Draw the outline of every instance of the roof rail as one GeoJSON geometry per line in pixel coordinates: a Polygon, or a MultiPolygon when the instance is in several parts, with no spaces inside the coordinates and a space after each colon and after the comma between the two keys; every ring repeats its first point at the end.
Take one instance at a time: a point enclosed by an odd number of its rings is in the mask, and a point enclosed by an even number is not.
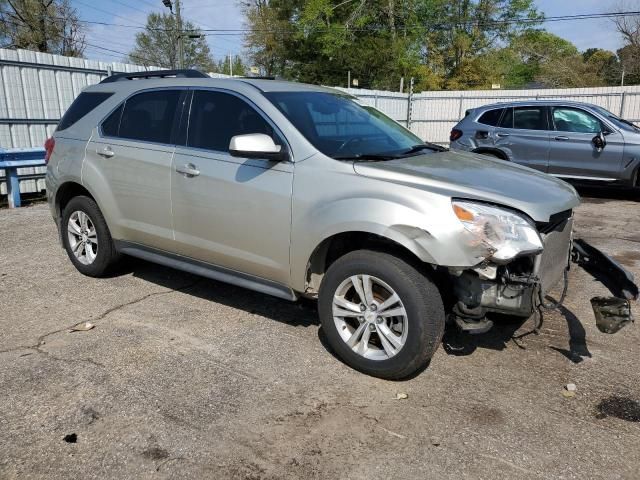
{"type": "Polygon", "coordinates": [[[210,78],[209,76],[199,70],[191,69],[184,69],[180,70],[164,70],[148,71],[125,73],[117,74],[109,76],[102,80],[100,83],[109,83],[127,80],[158,78],[165,78],[169,77],[178,78],[210,78]]]}
{"type": "Polygon", "coordinates": [[[272,76],[249,75],[248,75],[244,76],[235,77],[238,78],[244,79],[263,80],[277,80],[281,79],[280,77],[272,76]]]}

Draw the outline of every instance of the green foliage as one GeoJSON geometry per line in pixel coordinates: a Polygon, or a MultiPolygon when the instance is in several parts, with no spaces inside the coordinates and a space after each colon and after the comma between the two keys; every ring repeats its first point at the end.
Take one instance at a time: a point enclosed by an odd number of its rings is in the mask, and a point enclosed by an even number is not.
{"type": "MultiPolygon", "coordinates": [[[[148,15],[146,29],[136,35],[136,44],[133,50],[129,53],[127,61],[148,66],[158,66],[175,69],[178,64],[178,34],[175,15],[152,13],[148,15]]],[[[190,22],[183,20],[182,25],[184,49],[184,68],[195,68],[207,72],[213,71],[215,67],[209,47],[204,36],[193,38],[189,37],[201,35],[201,31],[190,22]]]]}
{"type": "Polygon", "coordinates": [[[240,56],[237,55],[231,58],[227,57],[218,61],[214,70],[212,71],[219,73],[227,75],[231,75],[232,72],[234,76],[246,76],[248,72],[249,68],[245,64],[240,56]]]}
{"type": "Polygon", "coordinates": [[[77,12],[71,5],[70,0],[0,0],[0,48],[18,48],[76,57],[82,57],[85,46],[84,26],[79,21],[77,12]]]}
{"type": "MultiPolygon", "coordinates": [[[[363,88],[397,89],[403,76],[406,86],[413,76],[416,90],[487,88],[499,83],[503,88],[523,88],[532,84],[553,87],[577,87],[618,84],[622,66],[614,52],[592,49],[581,54],[575,46],[566,40],[539,28],[543,18],[531,0],[252,0],[245,10],[249,32],[246,42],[252,61],[267,74],[313,83],[346,86],[348,74],[363,88]]],[[[640,47],[624,50],[629,80],[640,78],[640,47]]]]}

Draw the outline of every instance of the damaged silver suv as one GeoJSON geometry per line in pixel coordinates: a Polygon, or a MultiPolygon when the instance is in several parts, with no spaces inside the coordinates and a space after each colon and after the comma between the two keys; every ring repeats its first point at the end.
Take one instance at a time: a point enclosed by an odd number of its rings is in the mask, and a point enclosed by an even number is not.
{"type": "MultiPolygon", "coordinates": [[[[570,184],[521,166],[466,153],[455,153],[427,143],[375,109],[337,90],[266,79],[213,79],[194,71],[166,71],[112,76],[85,90],[74,102],[47,143],[47,189],[51,210],[70,260],[82,274],[101,277],[125,254],[295,301],[301,296],[317,298],[321,324],[332,349],[349,365],[368,374],[391,379],[406,377],[426,366],[440,344],[448,317],[466,332],[479,333],[490,329],[489,311],[529,317],[568,268],[572,247],[572,211],[580,199],[570,184]]],[[[585,243],[576,256],[596,267],[603,266],[630,297],[638,291],[625,272],[585,243]]]]}

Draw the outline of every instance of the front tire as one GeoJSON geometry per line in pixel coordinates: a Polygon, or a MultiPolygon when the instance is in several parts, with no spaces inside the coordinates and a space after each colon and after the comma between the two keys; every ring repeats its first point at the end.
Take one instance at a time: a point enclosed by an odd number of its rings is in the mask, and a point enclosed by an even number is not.
{"type": "Polygon", "coordinates": [[[432,281],[404,260],[389,254],[364,250],[359,250],[348,254],[335,261],[327,271],[320,288],[318,309],[322,326],[331,347],[344,362],[353,368],[369,375],[392,380],[402,379],[415,373],[426,367],[439,346],[444,332],[445,316],[443,304],[439,291],[432,281]]]}
{"type": "Polygon", "coordinates": [[[117,261],[119,257],[107,225],[99,208],[94,200],[86,196],[78,196],[71,199],[64,209],[62,215],[62,235],[63,245],[71,261],[79,272],[91,277],[103,277],[117,261]]]}

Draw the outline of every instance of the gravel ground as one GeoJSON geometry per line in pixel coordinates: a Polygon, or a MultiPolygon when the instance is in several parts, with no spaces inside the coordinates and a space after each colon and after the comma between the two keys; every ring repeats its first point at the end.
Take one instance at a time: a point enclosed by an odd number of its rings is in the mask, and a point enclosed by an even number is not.
{"type": "MultiPolygon", "coordinates": [[[[57,243],[55,228],[45,204],[15,210],[0,209],[0,478],[354,478],[476,478],[498,479],[529,478],[639,478],[640,463],[640,375],[638,371],[639,324],[611,336],[597,332],[588,299],[607,292],[580,269],[570,271],[571,287],[562,313],[547,314],[541,335],[523,338],[520,348],[509,338],[521,324],[505,321],[484,336],[464,337],[450,330],[429,369],[405,382],[382,381],[354,372],[331,355],[317,322],[314,303],[295,304],[131,259],[120,274],[107,279],[89,279],[76,272],[57,243]],[[85,320],[96,324],[93,330],[70,333],[70,327],[85,320]],[[561,395],[566,383],[575,383],[578,391],[572,399],[561,395]],[[409,394],[406,400],[395,400],[398,393],[409,394]]],[[[589,190],[577,212],[577,233],[610,253],[640,276],[640,219],[633,195],[589,190]]]]}

